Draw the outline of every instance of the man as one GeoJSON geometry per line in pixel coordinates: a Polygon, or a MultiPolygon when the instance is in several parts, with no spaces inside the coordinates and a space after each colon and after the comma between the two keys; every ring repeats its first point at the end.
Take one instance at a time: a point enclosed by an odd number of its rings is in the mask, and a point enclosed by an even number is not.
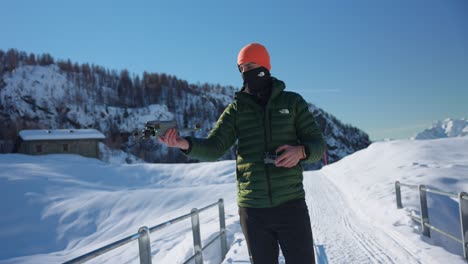
{"type": "Polygon", "coordinates": [[[235,99],[224,111],[207,138],[179,137],[175,129],[169,130],[159,141],[171,147],[178,147],[188,156],[202,160],[215,160],[221,156],[237,141],[237,171],[238,203],[241,226],[246,239],[252,264],[268,264],[277,263],[280,245],[287,264],[306,263],[315,263],[311,226],[303,186],[303,168],[301,162],[306,161],[312,162],[320,159],[325,149],[325,143],[305,100],[297,93],[284,91],[286,84],[270,75],[270,57],[265,47],[257,43],[250,43],[239,52],[237,61],[244,83],[242,90],[236,94],[235,99]]]}

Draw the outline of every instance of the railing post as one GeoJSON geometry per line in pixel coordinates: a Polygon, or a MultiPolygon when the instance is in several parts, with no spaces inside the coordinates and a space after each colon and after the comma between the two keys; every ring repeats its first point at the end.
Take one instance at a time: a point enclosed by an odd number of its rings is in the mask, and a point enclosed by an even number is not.
{"type": "Polygon", "coordinates": [[[430,231],[429,227],[426,226],[425,223],[429,224],[428,210],[427,201],[427,197],[426,186],[424,185],[419,185],[418,187],[420,195],[420,206],[421,218],[421,222],[422,232],[424,236],[430,237],[430,231]]]}
{"type": "Polygon", "coordinates": [[[139,247],[139,252],[140,264],[150,264],[152,263],[151,254],[151,249],[150,240],[149,233],[150,235],[149,228],[145,226],[141,227],[140,227],[138,231],[141,235],[138,239],[139,247]]]}
{"type": "Polygon", "coordinates": [[[221,252],[221,261],[223,261],[227,252],[227,242],[226,233],[225,229],[226,229],[225,221],[225,217],[224,204],[223,199],[219,199],[218,203],[219,207],[220,230],[220,234],[221,252]]]}
{"type": "Polygon", "coordinates": [[[459,195],[459,202],[460,214],[461,232],[463,244],[463,250],[464,256],[468,261],[468,200],[466,200],[462,197],[468,197],[468,194],[465,192],[460,192],[459,195]]]}
{"type": "Polygon", "coordinates": [[[194,207],[191,211],[191,219],[192,225],[193,239],[194,245],[195,263],[198,264],[202,264],[203,262],[202,250],[201,241],[200,229],[199,216],[198,209],[194,207]]]}
{"type": "Polygon", "coordinates": [[[395,187],[396,199],[397,209],[402,209],[403,207],[401,199],[401,191],[400,182],[398,181],[395,182],[395,187]]]}

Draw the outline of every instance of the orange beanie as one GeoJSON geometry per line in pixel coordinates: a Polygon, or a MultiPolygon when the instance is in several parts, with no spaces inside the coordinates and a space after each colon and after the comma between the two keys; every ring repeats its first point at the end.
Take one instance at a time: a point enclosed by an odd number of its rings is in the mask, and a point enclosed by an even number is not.
{"type": "Polygon", "coordinates": [[[237,62],[238,65],[248,62],[252,62],[262,66],[269,70],[270,72],[271,68],[270,61],[270,57],[267,50],[266,49],[263,45],[256,43],[251,43],[242,48],[238,55],[237,62]]]}

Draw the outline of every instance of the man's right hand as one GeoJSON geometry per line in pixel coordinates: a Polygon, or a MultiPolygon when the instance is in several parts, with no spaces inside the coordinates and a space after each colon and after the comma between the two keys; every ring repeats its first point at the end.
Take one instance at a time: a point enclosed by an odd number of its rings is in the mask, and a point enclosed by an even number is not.
{"type": "Polygon", "coordinates": [[[158,141],[165,144],[170,147],[177,147],[183,150],[188,150],[189,148],[189,143],[185,138],[178,136],[177,132],[178,131],[174,128],[167,130],[163,137],[159,136],[158,137],[158,141]]]}

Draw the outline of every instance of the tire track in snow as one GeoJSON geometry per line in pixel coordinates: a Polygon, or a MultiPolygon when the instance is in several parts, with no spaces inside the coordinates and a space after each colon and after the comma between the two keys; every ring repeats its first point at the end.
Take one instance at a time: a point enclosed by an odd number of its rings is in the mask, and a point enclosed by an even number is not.
{"type": "MultiPolygon", "coordinates": [[[[349,210],[339,210],[341,213],[339,221],[342,227],[345,227],[345,231],[353,237],[350,243],[354,243],[361,249],[363,254],[373,263],[393,263],[389,257],[385,254],[383,249],[381,248],[370,239],[366,231],[364,231],[364,235],[360,234],[361,230],[357,230],[356,224],[351,223],[350,217],[354,217],[349,214],[353,212],[349,210]]],[[[322,188],[325,192],[330,194],[338,192],[332,189],[332,185],[322,182],[322,188]]],[[[342,199],[335,199],[334,201],[338,207],[336,208],[347,208],[346,204],[344,204],[342,199]]]]}
{"type": "Polygon", "coordinates": [[[348,216],[343,218],[344,222],[344,225],[354,237],[356,242],[360,244],[366,252],[366,253],[373,262],[382,263],[394,263],[390,258],[380,246],[372,241],[372,237],[367,233],[360,234],[356,227],[350,223],[348,216]]]}
{"type": "Polygon", "coordinates": [[[306,198],[309,209],[315,244],[324,248],[326,253],[325,259],[318,259],[318,263],[420,263],[417,257],[407,250],[404,245],[401,245],[400,240],[395,234],[391,235],[361,217],[352,210],[338,189],[320,172],[315,172],[312,174],[305,174],[305,180],[306,198]]]}

